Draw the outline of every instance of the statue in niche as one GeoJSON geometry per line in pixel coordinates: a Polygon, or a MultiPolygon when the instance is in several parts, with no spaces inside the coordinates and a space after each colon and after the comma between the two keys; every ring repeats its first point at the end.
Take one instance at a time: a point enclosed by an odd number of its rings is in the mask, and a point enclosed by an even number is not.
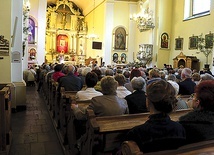
{"type": "Polygon", "coordinates": [[[77,23],[77,31],[86,31],[87,29],[86,23],[83,18],[78,18],[77,23]]]}

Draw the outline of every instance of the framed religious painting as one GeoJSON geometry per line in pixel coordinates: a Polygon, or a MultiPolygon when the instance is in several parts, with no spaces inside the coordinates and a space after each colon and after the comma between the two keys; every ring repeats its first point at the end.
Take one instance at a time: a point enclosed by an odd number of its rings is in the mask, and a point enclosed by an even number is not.
{"type": "Polygon", "coordinates": [[[33,18],[29,17],[29,21],[28,34],[28,44],[35,44],[36,42],[36,28],[37,30],[36,24],[33,18]]]}
{"type": "Polygon", "coordinates": [[[126,63],[126,55],[127,54],[123,53],[121,55],[121,63],[126,63]]]}
{"type": "Polygon", "coordinates": [[[175,50],[182,50],[183,48],[183,38],[181,38],[179,37],[175,39],[175,50]]]}
{"type": "Polygon", "coordinates": [[[198,47],[198,36],[191,36],[193,37],[189,37],[189,49],[192,50],[193,49],[197,49],[198,47]]]}
{"type": "Polygon", "coordinates": [[[213,40],[214,42],[213,37],[213,33],[208,33],[210,34],[206,34],[205,37],[205,48],[212,48],[213,46],[213,40]]]}
{"type": "Polygon", "coordinates": [[[114,53],[113,56],[113,61],[114,63],[118,63],[118,61],[119,57],[117,53],[114,53]]]}
{"type": "Polygon", "coordinates": [[[127,38],[128,40],[127,36],[127,33],[125,28],[123,27],[116,27],[113,32],[113,50],[122,51],[128,50],[127,49],[127,38]]]}
{"type": "Polygon", "coordinates": [[[161,49],[169,49],[169,35],[167,33],[163,33],[162,35],[161,33],[161,39],[160,37],[161,43],[161,49]]]}

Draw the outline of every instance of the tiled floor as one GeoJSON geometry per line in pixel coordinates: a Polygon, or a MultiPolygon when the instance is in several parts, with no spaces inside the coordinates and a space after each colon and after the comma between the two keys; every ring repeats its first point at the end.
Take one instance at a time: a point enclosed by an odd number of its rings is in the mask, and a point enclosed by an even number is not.
{"type": "Polygon", "coordinates": [[[36,91],[36,87],[26,87],[27,91],[27,110],[21,111],[14,113],[12,113],[11,124],[12,122],[12,143],[10,149],[10,154],[8,155],[64,155],[64,152],[61,146],[59,141],[51,119],[48,112],[46,104],[43,99],[43,96],[36,91]]]}

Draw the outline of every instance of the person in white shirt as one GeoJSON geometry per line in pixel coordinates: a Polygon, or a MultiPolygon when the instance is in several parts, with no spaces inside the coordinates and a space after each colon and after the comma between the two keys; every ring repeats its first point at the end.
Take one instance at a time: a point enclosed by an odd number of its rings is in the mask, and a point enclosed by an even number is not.
{"type": "Polygon", "coordinates": [[[97,73],[91,72],[89,72],[86,74],[85,81],[87,88],[85,90],[81,90],[77,92],[76,96],[76,100],[80,100],[82,101],[87,100],[91,100],[93,97],[103,95],[101,92],[95,90],[94,87],[97,84],[98,78],[96,74],[97,73]]]}
{"type": "Polygon", "coordinates": [[[126,96],[131,94],[132,93],[128,90],[126,88],[124,85],[126,82],[125,76],[122,74],[116,74],[114,78],[115,78],[115,79],[118,83],[117,89],[116,92],[118,97],[121,98],[125,98],[126,96]]]}

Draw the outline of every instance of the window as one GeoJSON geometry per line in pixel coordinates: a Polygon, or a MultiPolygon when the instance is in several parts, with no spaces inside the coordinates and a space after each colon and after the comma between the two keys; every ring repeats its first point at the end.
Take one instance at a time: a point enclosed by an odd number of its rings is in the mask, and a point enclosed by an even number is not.
{"type": "Polygon", "coordinates": [[[211,0],[185,0],[184,13],[184,20],[187,20],[203,16],[208,15],[210,12],[211,0]]]}
{"type": "Polygon", "coordinates": [[[193,2],[192,1],[192,6],[193,10],[192,8],[193,13],[192,14],[193,16],[196,15],[209,12],[210,10],[210,0],[192,0],[193,2]]]}

